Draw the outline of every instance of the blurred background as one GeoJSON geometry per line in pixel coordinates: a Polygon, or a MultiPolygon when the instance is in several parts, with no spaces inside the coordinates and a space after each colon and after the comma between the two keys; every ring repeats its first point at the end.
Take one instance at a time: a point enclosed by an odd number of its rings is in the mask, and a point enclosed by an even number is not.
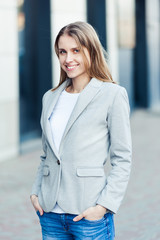
{"type": "Polygon", "coordinates": [[[41,100],[44,93],[49,89],[57,85],[59,81],[59,64],[54,51],[54,40],[59,30],[68,23],[76,21],[87,21],[96,29],[102,44],[108,53],[108,61],[113,78],[127,89],[131,110],[131,125],[133,141],[133,165],[131,177],[125,199],[119,212],[115,217],[116,235],[116,240],[156,240],[160,239],[160,191],[159,186],[160,178],[159,174],[160,166],[160,67],[160,0],[59,0],[0,0],[0,124],[0,209],[1,213],[0,220],[0,239],[5,240],[11,239],[20,240],[30,239],[36,240],[41,239],[39,224],[29,201],[29,194],[39,160],[41,148],[41,131],[40,126],[41,100]]]}

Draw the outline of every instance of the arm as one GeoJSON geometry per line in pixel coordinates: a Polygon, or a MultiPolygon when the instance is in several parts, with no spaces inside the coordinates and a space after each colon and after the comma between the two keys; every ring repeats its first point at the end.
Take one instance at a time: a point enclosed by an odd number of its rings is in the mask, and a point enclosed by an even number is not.
{"type": "Polygon", "coordinates": [[[130,121],[129,117],[130,111],[128,97],[125,88],[121,87],[116,95],[111,109],[108,115],[108,125],[110,137],[110,158],[112,169],[107,179],[107,183],[105,187],[102,191],[100,196],[98,199],[95,207],[91,207],[86,210],[74,218],[73,221],[79,221],[84,217],[89,216],[91,220],[96,220],[102,217],[105,213],[109,211],[113,213],[116,213],[123,199],[130,175],[131,165],[132,147],[130,125],[130,121]]]}
{"type": "Polygon", "coordinates": [[[44,135],[42,132],[42,142],[44,154],[41,157],[40,155],[41,160],[40,165],[39,165],[35,180],[33,184],[31,193],[30,197],[32,204],[35,209],[35,210],[40,212],[40,215],[43,215],[43,210],[39,203],[38,198],[38,194],[40,190],[43,173],[43,170],[44,162],[46,158],[46,147],[44,135]]]}
{"type": "Polygon", "coordinates": [[[31,195],[36,195],[37,197],[41,186],[41,184],[43,174],[43,170],[44,164],[46,157],[46,150],[47,146],[46,148],[45,137],[43,133],[42,134],[42,141],[43,151],[43,155],[40,156],[41,161],[39,166],[37,172],[32,188],[31,195]]]}
{"type": "Polygon", "coordinates": [[[129,113],[130,115],[130,110],[127,92],[126,92],[125,88],[121,87],[117,94],[115,98],[111,109],[108,115],[108,125],[110,137],[110,160],[112,167],[111,171],[107,179],[107,183],[100,196],[98,199],[97,204],[101,205],[110,210],[114,213],[116,213],[123,199],[127,186],[129,179],[131,167],[132,147],[131,135],[129,113]]]}
{"type": "MultiPolygon", "coordinates": [[[[43,215],[43,210],[40,205],[38,199],[38,194],[40,190],[41,186],[42,179],[43,175],[43,168],[44,166],[47,153],[47,147],[44,134],[42,129],[42,141],[43,155],[40,156],[40,160],[41,158],[40,164],[38,168],[36,176],[33,184],[31,194],[30,196],[32,204],[36,211],[38,210],[40,213],[40,215],[43,215]]],[[[42,120],[43,112],[42,110],[41,121],[41,126],[42,124],[42,120]]],[[[44,102],[44,96],[45,96],[44,94],[42,102],[44,102]]]]}
{"type": "Polygon", "coordinates": [[[47,153],[47,147],[44,133],[43,132],[42,123],[43,119],[44,105],[45,99],[47,94],[46,93],[43,95],[42,102],[42,110],[41,117],[40,121],[42,130],[42,145],[43,153],[40,157],[40,161],[41,159],[37,172],[32,188],[31,195],[36,195],[37,197],[40,190],[43,174],[43,169],[47,153]]]}

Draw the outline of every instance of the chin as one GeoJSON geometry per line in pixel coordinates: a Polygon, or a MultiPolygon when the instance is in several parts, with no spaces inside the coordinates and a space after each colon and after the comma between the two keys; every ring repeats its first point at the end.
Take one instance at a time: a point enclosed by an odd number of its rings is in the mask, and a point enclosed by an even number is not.
{"type": "Polygon", "coordinates": [[[75,78],[79,76],[72,74],[68,74],[66,75],[70,78],[75,78]]]}

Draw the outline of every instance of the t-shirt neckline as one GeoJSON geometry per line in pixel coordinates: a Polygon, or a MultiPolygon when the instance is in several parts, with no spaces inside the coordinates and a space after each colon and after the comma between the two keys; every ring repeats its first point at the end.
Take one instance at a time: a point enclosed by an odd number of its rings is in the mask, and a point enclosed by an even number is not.
{"type": "Polygon", "coordinates": [[[79,95],[81,93],[70,93],[65,90],[67,89],[64,89],[63,92],[69,95],[79,95]]]}

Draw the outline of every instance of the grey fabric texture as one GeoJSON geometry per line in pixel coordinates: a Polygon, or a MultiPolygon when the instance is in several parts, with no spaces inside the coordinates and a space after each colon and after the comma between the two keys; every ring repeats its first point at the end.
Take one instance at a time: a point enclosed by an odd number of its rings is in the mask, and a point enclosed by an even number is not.
{"type": "Polygon", "coordinates": [[[43,155],[41,157],[41,161],[33,185],[31,195],[34,194],[38,196],[39,202],[45,212],[50,212],[57,202],[60,207],[67,213],[74,214],[79,214],[90,207],[99,204],[105,207],[116,214],[124,197],[129,179],[131,169],[132,151],[132,145],[130,123],[130,107],[127,93],[124,87],[117,84],[107,82],[103,82],[93,77],[80,94],[76,104],[67,123],[60,145],[59,152],[56,148],[52,136],[49,120],[54,107],[61,93],[71,81],[69,78],[54,91],[48,90],[43,97],[43,103],[41,119],[43,155]],[[108,155],[110,156],[110,162],[112,167],[109,173],[106,175],[104,168],[108,155]]]}

